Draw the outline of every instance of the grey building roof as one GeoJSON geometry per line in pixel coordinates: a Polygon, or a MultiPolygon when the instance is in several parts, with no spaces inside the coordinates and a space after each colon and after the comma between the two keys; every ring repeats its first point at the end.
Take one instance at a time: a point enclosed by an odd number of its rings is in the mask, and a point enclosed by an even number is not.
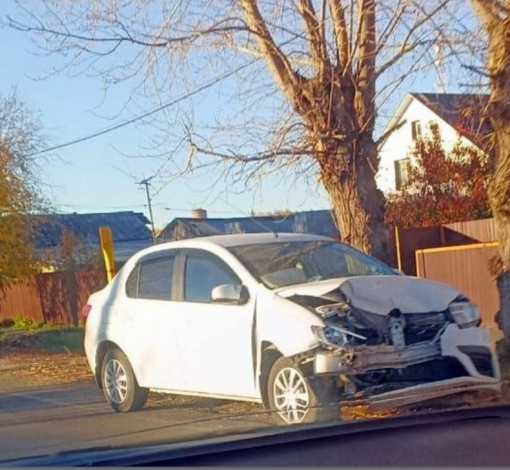
{"type": "Polygon", "coordinates": [[[122,212],[100,213],[91,213],[49,214],[33,216],[32,227],[32,238],[37,253],[59,246],[64,233],[70,233],[88,247],[95,248],[100,246],[99,226],[107,226],[111,227],[116,260],[123,261],[137,251],[152,244],[152,234],[147,226],[150,222],[141,212],[124,211],[122,212]]]}
{"type": "Polygon", "coordinates": [[[130,211],[123,212],[101,213],[91,213],[49,214],[34,216],[33,240],[37,248],[44,248],[56,246],[60,243],[63,233],[69,232],[86,244],[99,244],[99,227],[108,226],[112,229],[113,242],[119,242],[134,241],[151,239],[151,233],[147,226],[149,222],[143,214],[130,211]]]}
{"type": "Polygon", "coordinates": [[[200,219],[179,217],[170,222],[159,235],[158,239],[162,241],[172,241],[190,238],[225,234],[277,232],[284,233],[308,233],[338,238],[339,234],[330,211],[325,210],[299,212],[282,216],[264,216],[221,218],[208,218],[200,219]]]}

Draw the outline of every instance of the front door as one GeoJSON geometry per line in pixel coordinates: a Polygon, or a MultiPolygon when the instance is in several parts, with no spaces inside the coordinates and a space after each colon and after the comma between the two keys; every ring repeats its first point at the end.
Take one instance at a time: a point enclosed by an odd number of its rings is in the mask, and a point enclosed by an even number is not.
{"type": "Polygon", "coordinates": [[[244,305],[236,305],[225,303],[212,303],[211,294],[214,287],[224,284],[240,284],[241,282],[232,269],[218,256],[203,250],[185,250],[182,266],[183,272],[183,299],[181,306],[180,318],[182,322],[179,337],[179,347],[187,391],[253,398],[257,396],[254,369],[254,353],[252,349],[252,339],[254,324],[254,298],[249,299],[244,305]]]}

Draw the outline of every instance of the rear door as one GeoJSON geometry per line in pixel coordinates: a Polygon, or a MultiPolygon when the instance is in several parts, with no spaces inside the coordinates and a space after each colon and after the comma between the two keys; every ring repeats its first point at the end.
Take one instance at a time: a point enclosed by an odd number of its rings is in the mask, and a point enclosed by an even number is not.
{"type": "Polygon", "coordinates": [[[176,272],[175,268],[178,251],[172,250],[158,253],[142,258],[133,270],[126,284],[126,295],[124,304],[122,308],[122,322],[120,326],[124,332],[124,348],[132,365],[141,386],[152,388],[173,389],[181,389],[184,385],[184,378],[181,366],[177,340],[180,324],[175,298],[176,272]]]}
{"type": "Polygon", "coordinates": [[[183,251],[182,269],[184,274],[180,317],[182,321],[179,337],[179,346],[187,391],[245,397],[258,397],[255,385],[253,340],[254,328],[254,310],[255,300],[251,298],[241,306],[225,303],[212,303],[211,294],[214,287],[224,284],[241,284],[240,279],[232,269],[218,256],[207,251],[196,249],[188,249],[183,251]]]}

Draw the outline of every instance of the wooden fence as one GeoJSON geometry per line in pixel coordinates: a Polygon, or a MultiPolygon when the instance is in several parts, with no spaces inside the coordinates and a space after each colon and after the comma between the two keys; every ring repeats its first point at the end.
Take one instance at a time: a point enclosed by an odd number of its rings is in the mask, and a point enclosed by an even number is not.
{"type": "Polygon", "coordinates": [[[78,324],[80,320],[80,312],[90,294],[100,289],[106,285],[106,277],[104,269],[81,269],[79,270],[38,274],[7,287],[4,293],[0,293],[0,322],[12,320],[17,317],[31,318],[34,322],[41,322],[59,324],[78,324]]]}
{"type": "Polygon", "coordinates": [[[418,276],[446,283],[457,288],[467,295],[470,300],[477,304],[480,309],[483,325],[489,328],[496,328],[495,316],[499,309],[499,297],[496,283],[489,270],[490,260],[497,254],[497,243],[494,242],[419,250],[416,251],[416,263],[418,276]]]}
{"type": "Polygon", "coordinates": [[[419,250],[442,247],[447,247],[492,242],[496,240],[496,230],[494,218],[446,224],[441,226],[408,228],[395,228],[390,231],[390,243],[392,260],[395,267],[398,267],[400,260],[400,269],[408,275],[416,275],[416,263],[415,252],[419,250]]]}

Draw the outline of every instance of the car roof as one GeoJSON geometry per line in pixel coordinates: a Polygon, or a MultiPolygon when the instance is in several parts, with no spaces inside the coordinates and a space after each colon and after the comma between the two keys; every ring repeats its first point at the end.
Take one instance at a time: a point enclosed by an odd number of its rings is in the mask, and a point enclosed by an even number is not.
{"type": "Polygon", "coordinates": [[[263,244],[290,241],[302,241],[325,240],[331,240],[330,238],[323,236],[299,233],[251,233],[249,234],[232,234],[203,237],[190,239],[194,241],[201,241],[218,245],[225,247],[229,247],[241,245],[256,244],[263,244]]]}
{"type": "Polygon", "coordinates": [[[252,233],[248,234],[232,234],[190,238],[183,240],[159,243],[143,250],[138,253],[139,256],[172,248],[196,248],[214,245],[214,246],[229,247],[254,244],[264,244],[280,242],[299,241],[312,241],[316,240],[331,241],[334,239],[328,237],[310,234],[296,233],[252,233]]]}

